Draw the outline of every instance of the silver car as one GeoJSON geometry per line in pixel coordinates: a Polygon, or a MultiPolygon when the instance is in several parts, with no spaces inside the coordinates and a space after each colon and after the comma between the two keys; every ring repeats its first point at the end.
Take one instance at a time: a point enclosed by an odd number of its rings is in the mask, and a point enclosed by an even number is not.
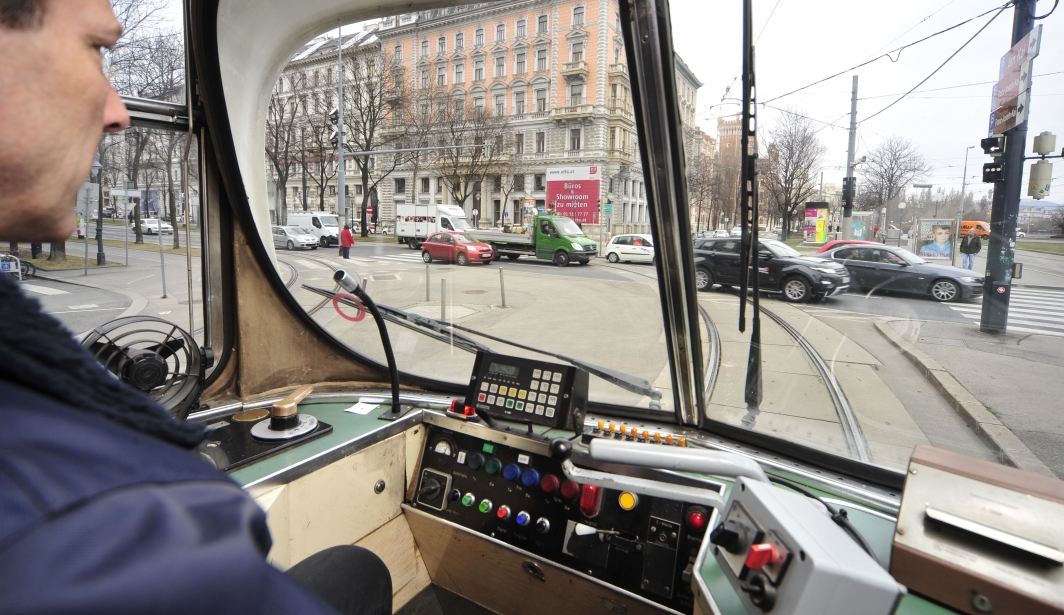
{"type": "Polygon", "coordinates": [[[300,227],[284,226],[272,226],[274,244],[275,248],[284,248],[291,250],[307,248],[312,249],[317,249],[319,245],[318,239],[310,229],[300,227]]]}

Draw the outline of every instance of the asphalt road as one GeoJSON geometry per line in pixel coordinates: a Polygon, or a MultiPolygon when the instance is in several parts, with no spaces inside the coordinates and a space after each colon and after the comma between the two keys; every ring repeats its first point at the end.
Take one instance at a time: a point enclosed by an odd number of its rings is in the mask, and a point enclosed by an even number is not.
{"type": "Polygon", "coordinates": [[[118,293],[72,284],[47,280],[32,280],[21,283],[21,287],[26,294],[37,299],[41,304],[44,311],[56,317],[74,334],[85,332],[112,320],[122,314],[132,303],[131,299],[118,293]]]}

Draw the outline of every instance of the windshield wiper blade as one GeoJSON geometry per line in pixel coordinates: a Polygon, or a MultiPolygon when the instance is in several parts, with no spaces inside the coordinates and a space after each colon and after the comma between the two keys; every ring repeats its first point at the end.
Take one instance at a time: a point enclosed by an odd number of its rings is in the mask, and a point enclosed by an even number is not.
{"type": "MultiPolygon", "coordinates": [[[[384,318],[389,321],[441,342],[449,344],[475,355],[479,351],[491,352],[491,349],[465,336],[457,334],[441,325],[436,320],[409,313],[386,306],[378,304],[378,308],[384,318]]],[[[331,299],[338,293],[304,284],[302,288],[331,299]]],[[[359,307],[355,303],[342,296],[339,301],[345,305],[352,307],[359,307]]]]}

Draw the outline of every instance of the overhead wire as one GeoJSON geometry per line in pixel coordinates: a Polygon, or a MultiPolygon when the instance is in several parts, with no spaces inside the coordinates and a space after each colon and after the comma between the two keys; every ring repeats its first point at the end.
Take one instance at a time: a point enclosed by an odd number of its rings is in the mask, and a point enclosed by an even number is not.
{"type": "Polygon", "coordinates": [[[1003,5],[994,8],[954,25],[929,35],[916,41],[897,48],[827,77],[765,101],[767,103],[786,97],[837,77],[877,61],[885,57],[896,63],[898,60],[890,57],[891,53],[898,52],[900,59],[900,52],[908,48],[955,29],[997,10],[998,14],[1014,4],[1011,0],[1003,5]]]}
{"type": "MultiPolygon", "coordinates": [[[[974,83],[942,87],[911,92],[911,94],[916,94],[954,89],[984,85],[988,85],[997,83],[996,79],[995,81],[978,82],[974,83]]],[[[859,100],[866,100],[880,98],[887,98],[902,95],[898,93],[886,94],[860,97],[859,100]]],[[[1039,77],[1051,76],[1060,74],[1064,74],[1064,71],[1054,71],[1056,72],[1044,73],[1032,76],[1039,77]]]]}
{"type": "Polygon", "coordinates": [[[905,94],[900,97],[875,113],[861,120],[863,122],[870,120],[893,106],[902,100],[931,78],[990,25],[999,16],[1008,8],[1009,3],[1000,8],[996,14],[963,44],[941,64],[925,78],[918,83],[905,94]]]}

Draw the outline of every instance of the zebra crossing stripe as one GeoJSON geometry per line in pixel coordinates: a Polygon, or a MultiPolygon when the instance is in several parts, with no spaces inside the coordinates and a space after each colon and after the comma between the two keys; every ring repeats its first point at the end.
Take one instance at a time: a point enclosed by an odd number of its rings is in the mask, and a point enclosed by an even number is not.
{"type": "MultiPolygon", "coordinates": [[[[1029,333],[1056,336],[1064,336],[1064,292],[1048,291],[1032,289],[1013,289],[1010,303],[1007,327],[1010,332],[1029,333]]],[[[968,319],[977,321],[981,318],[982,305],[962,305],[944,304],[968,319]]]]}

